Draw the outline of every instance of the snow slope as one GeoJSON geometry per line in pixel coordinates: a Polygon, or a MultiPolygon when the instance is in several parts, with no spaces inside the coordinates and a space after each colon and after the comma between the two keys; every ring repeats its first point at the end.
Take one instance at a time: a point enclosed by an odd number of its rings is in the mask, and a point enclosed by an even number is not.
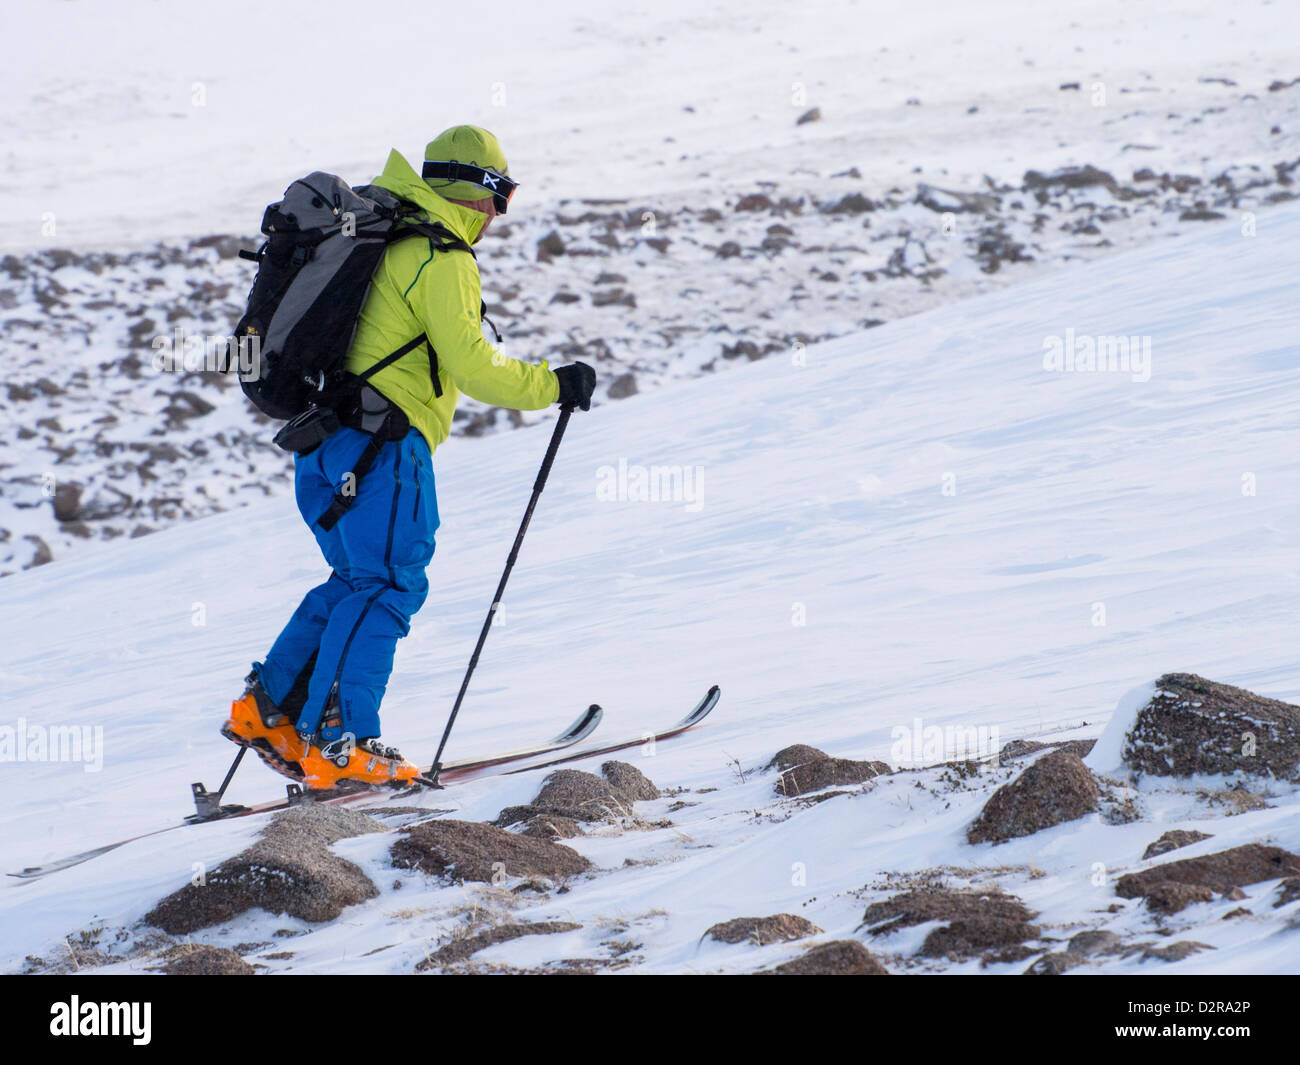
{"type": "MultiPolygon", "coordinates": [[[[0,574],[64,557],[95,541],[136,535],[286,490],[289,468],[227,377],[155,370],[155,344],[176,334],[226,336],[241,313],[252,270],[234,251],[250,244],[263,205],[306,169],[325,168],[364,182],[395,145],[413,158],[434,130],[471,120],[500,132],[522,187],[509,218],[496,224],[483,258],[484,295],[514,357],[593,363],[601,375],[597,403],[654,389],[666,378],[705,374],[896,318],[1293,198],[1300,161],[1300,84],[1292,44],[1300,33],[1300,7],[1260,0],[1071,1],[821,0],[803,4],[665,1],[641,12],[565,0],[538,6],[504,0],[486,27],[477,13],[422,6],[402,13],[401,43],[384,17],[367,22],[337,0],[189,2],[31,0],[9,18],[12,36],[25,42],[0,70],[0,191],[8,210],[0,260],[0,356],[8,369],[0,401],[0,574]],[[277,61],[272,39],[322,64],[277,61]]],[[[466,400],[455,430],[472,436],[527,421],[466,400]]]]}
{"type": "MultiPolygon", "coordinates": [[[[801,912],[833,935],[853,936],[863,888],[883,871],[1036,865],[1041,876],[1007,874],[1047,923],[1068,928],[1114,899],[1088,882],[1093,860],[1131,868],[1153,825],[1108,826],[1093,816],[996,849],[960,842],[981,801],[973,791],[931,800],[894,777],[872,792],[797,810],[777,802],[760,767],[788,742],[890,763],[893,728],[915,722],[997,728],[1001,740],[1047,732],[1096,735],[1122,694],[1168,670],[1188,670],[1294,702],[1300,695],[1293,626],[1300,604],[1300,372],[1294,352],[1295,250],[1300,244],[1300,209],[1262,213],[1253,237],[1229,223],[820,346],[741,367],[724,379],[681,381],[572,422],[453,741],[453,756],[553,732],[592,698],[607,706],[609,731],[653,725],[684,710],[709,681],[725,691],[712,726],[637,763],[660,786],[692,787],[700,804],[672,814],[677,829],[571,840],[604,871],[527,915],[578,920],[584,931],[496,946],[483,956],[522,965],[541,956],[579,956],[610,922],[635,929],[643,971],[751,969],[796,949],[696,946],[709,923],[745,913],[801,912]],[[1151,375],[1045,371],[1044,341],[1067,333],[1150,337],[1151,375]],[[620,463],[690,467],[700,496],[674,503],[609,500],[601,486],[620,463]],[[792,862],[809,869],[807,885],[791,885],[792,862]]],[[[215,784],[231,751],[215,731],[243,673],[323,567],[291,507],[277,499],[130,542],[117,542],[0,582],[5,720],[104,728],[102,771],[65,763],[0,766],[0,857],[9,869],[150,828],[182,813],[191,779],[215,784]]],[[[455,439],[437,454],[442,523],[429,603],[402,645],[384,713],[386,738],[423,761],[431,752],[543,450],[545,428],[470,443],[455,439]]],[[[8,970],[87,924],[128,925],[201,863],[228,856],[260,827],[251,818],[144,841],[43,881],[0,885],[0,937],[8,970]]],[[[399,900],[390,893],[299,939],[290,970],[409,971],[472,892],[408,878],[399,900]]],[[[1279,918],[1215,926],[1217,952],[1182,961],[1180,969],[1298,971],[1300,951],[1279,918]]],[[[1294,798],[1281,789],[1273,809],[1220,820],[1211,849],[1254,838],[1300,848],[1294,798]]],[[[532,796],[541,774],[471,783],[428,802],[479,819],[532,796]]],[[[1139,797],[1150,819],[1172,827],[1195,815],[1188,800],[1156,789],[1139,797]]],[[[287,922],[248,915],[203,941],[255,941],[287,922]]],[[[230,798],[247,801],[275,794],[278,780],[259,768],[242,769],[230,798]]],[[[372,836],[339,844],[339,851],[378,872],[384,841],[372,836]]],[[[1130,906],[1116,922],[1147,920],[1130,906]]],[[[652,821],[667,803],[643,804],[652,821]]]]}
{"type": "Polygon", "coordinates": [[[691,191],[798,174],[823,178],[856,165],[871,185],[902,183],[916,166],[962,185],[1070,163],[1149,165],[1194,173],[1211,157],[1269,164],[1278,135],[1254,118],[1278,102],[1266,86],[1296,76],[1294,46],[1300,21],[1295,5],[1264,0],[1099,0],[1045,5],[1032,0],[845,0],[713,2],[670,0],[639,8],[565,0],[544,4],[502,0],[486,22],[475,8],[420,5],[402,12],[400,36],[386,17],[364,18],[342,0],[225,0],[221,4],[112,0],[92,5],[40,0],[13,17],[13,30],[25,40],[0,71],[0,141],[6,146],[0,189],[14,222],[0,234],[0,247],[79,246],[248,229],[250,208],[311,166],[368,176],[393,145],[414,151],[445,125],[472,120],[500,133],[520,181],[519,208],[560,198],[691,191]],[[320,56],[320,67],[277,60],[280,41],[299,56],[320,56]],[[794,128],[798,115],[819,106],[824,121],[794,128]],[[1250,100],[1245,116],[1224,105],[1250,100]]]}

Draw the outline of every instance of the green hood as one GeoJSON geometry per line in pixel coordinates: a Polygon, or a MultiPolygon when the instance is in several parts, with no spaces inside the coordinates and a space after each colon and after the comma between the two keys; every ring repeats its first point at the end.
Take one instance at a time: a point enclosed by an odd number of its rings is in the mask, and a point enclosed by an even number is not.
{"type": "Polygon", "coordinates": [[[459,237],[472,245],[480,234],[486,218],[482,212],[463,207],[443,198],[432,189],[397,150],[393,148],[382,173],[373,183],[418,206],[428,217],[430,221],[440,221],[459,237]]]}

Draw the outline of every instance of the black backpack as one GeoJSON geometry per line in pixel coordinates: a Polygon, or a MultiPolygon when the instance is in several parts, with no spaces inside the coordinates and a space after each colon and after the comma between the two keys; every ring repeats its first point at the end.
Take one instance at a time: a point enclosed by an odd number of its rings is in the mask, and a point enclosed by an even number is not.
{"type": "Polygon", "coordinates": [[[272,418],[289,420],[274,439],[281,448],[306,454],[344,424],[371,434],[371,443],[355,465],[348,494],[341,489],[330,509],[318,521],[329,530],[349,507],[360,479],[375,459],[384,441],[403,437],[410,425],[403,412],[366,384],[367,379],[423,344],[427,346],[435,394],[441,395],[435,351],[422,332],[357,376],[342,370],[374,274],[389,244],[417,234],[429,238],[435,251],[474,251],[441,223],[423,221],[418,208],[377,185],[352,188],[337,176],[317,171],[290,184],[282,200],[267,207],[260,228],[267,238],[257,252],[240,251],[240,256],[259,264],[244,313],[235,329],[241,387],[252,403],[272,418]]]}
{"type": "MultiPolygon", "coordinates": [[[[433,240],[435,250],[462,250],[474,255],[471,247],[440,223],[417,219],[418,209],[379,186],[350,187],[338,176],[317,172],[291,183],[282,200],[267,207],[260,228],[268,238],[256,253],[241,251],[240,256],[259,263],[245,312],[233,334],[241,350],[240,386],[256,407],[275,419],[292,419],[314,404],[332,406],[343,380],[341,365],[354,337],[357,321],[375,272],[389,243],[420,234],[433,240]]],[[[427,341],[422,333],[366,371],[367,378],[427,341]]]]}

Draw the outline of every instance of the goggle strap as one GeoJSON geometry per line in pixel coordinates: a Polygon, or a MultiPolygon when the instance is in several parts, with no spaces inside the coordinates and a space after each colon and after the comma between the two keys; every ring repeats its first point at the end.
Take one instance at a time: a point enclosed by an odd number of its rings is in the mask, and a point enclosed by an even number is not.
{"type": "Polygon", "coordinates": [[[427,179],[437,179],[468,182],[480,186],[497,198],[499,208],[501,201],[508,202],[518,184],[509,177],[475,165],[451,161],[424,161],[422,168],[422,178],[427,179]]]}

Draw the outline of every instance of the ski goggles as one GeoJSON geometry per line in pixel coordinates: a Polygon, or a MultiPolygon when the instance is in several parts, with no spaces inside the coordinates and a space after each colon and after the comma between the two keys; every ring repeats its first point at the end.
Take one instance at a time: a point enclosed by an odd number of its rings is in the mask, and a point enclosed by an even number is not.
{"type": "Polygon", "coordinates": [[[490,169],[471,164],[441,161],[424,161],[422,169],[422,178],[472,183],[481,187],[492,195],[497,213],[504,215],[518,183],[505,175],[490,169]]]}

